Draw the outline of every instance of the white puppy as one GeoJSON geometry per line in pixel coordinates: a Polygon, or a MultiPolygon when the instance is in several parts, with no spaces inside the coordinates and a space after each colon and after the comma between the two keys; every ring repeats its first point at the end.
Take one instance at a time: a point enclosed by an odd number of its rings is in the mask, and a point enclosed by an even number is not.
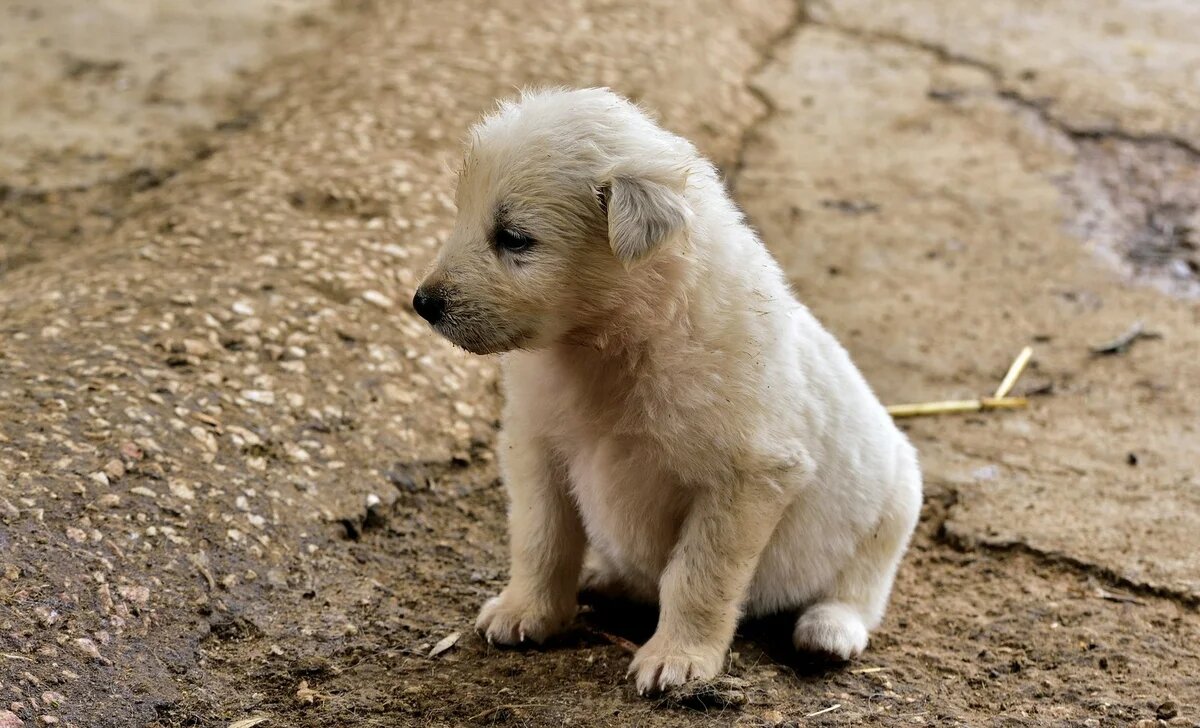
{"type": "Polygon", "coordinates": [[[541,641],[573,620],[579,584],[617,587],[660,604],[658,630],[634,657],[630,668],[642,693],[718,674],[740,615],[796,610],[795,646],[848,659],[860,653],[883,615],[896,568],[919,515],[921,480],[915,451],[896,427],[842,347],[793,296],[778,266],[729,198],[714,168],[689,142],[660,128],[637,107],[605,89],[526,92],[474,126],[456,192],[459,218],[413,305],[442,335],[475,354],[502,353],[506,403],[499,454],[510,505],[511,582],[483,607],[476,628],[495,644],[541,641]]]}

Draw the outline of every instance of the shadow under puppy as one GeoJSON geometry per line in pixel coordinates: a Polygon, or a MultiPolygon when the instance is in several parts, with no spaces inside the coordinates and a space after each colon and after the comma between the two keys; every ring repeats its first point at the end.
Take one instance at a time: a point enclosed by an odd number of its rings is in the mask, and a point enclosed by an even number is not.
{"type": "Polygon", "coordinates": [[[642,693],[718,674],[740,615],[797,611],[793,640],[798,648],[848,659],[860,653],[883,615],[895,572],[919,515],[921,479],[915,451],[887,414],[843,348],[792,295],[779,267],[728,196],[714,168],[688,141],[664,130],[633,104],[604,89],[528,91],[473,127],[456,192],[457,224],[416,296],[413,306],[442,336],[476,354],[501,353],[506,403],[498,456],[510,498],[511,577],[507,588],[484,605],[476,625],[491,643],[541,641],[573,620],[579,586],[622,591],[660,604],[658,628],[629,666],[642,693]]]}

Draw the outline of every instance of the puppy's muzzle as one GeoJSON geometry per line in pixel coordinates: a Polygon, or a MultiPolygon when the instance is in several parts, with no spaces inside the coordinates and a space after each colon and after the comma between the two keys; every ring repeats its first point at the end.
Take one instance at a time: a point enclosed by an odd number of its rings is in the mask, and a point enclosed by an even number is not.
{"type": "Polygon", "coordinates": [[[446,309],[446,300],[444,294],[440,289],[434,288],[427,289],[422,287],[417,290],[413,299],[413,308],[419,315],[432,325],[436,325],[443,319],[446,309]]]}

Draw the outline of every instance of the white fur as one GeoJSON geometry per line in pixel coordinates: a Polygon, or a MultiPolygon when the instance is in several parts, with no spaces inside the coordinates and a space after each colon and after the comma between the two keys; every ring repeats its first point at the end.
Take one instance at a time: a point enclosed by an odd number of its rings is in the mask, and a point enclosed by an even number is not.
{"type": "Polygon", "coordinates": [[[604,89],[527,92],[475,126],[458,188],[459,220],[424,287],[444,295],[448,312],[438,331],[479,354],[502,352],[506,403],[499,455],[510,498],[511,583],[483,607],[476,627],[491,641],[505,644],[544,639],[571,622],[580,582],[620,589],[661,604],[658,630],[631,662],[639,691],[651,691],[719,673],[740,615],[797,610],[796,646],[848,659],[860,653],[884,612],[895,571],[919,515],[921,481],[916,455],[841,346],[792,295],[779,267],[730,199],[711,164],[686,141],[660,128],[637,107],[604,89]],[[497,223],[521,231],[537,241],[528,251],[512,254],[491,244],[497,223]]]}

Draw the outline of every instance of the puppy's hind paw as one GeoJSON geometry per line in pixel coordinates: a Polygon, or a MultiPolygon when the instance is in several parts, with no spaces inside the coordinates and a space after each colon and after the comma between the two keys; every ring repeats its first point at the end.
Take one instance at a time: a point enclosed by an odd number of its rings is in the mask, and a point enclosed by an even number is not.
{"type": "Polygon", "coordinates": [[[825,655],[844,662],[860,655],[867,646],[868,632],[859,614],[847,605],[835,602],[827,602],[814,605],[804,612],[797,621],[793,635],[794,646],[800,651],[825,655]]]}
{"type": "Polygon", "coordinates": [[[576,607],[554,609],[530,600],[519,599],[506,590],[484,604],[476,621],[475,629],[489,644],[518,645],[526,642],[541,643],[551,636],[561,631],[574,617],[576,607]]]}

